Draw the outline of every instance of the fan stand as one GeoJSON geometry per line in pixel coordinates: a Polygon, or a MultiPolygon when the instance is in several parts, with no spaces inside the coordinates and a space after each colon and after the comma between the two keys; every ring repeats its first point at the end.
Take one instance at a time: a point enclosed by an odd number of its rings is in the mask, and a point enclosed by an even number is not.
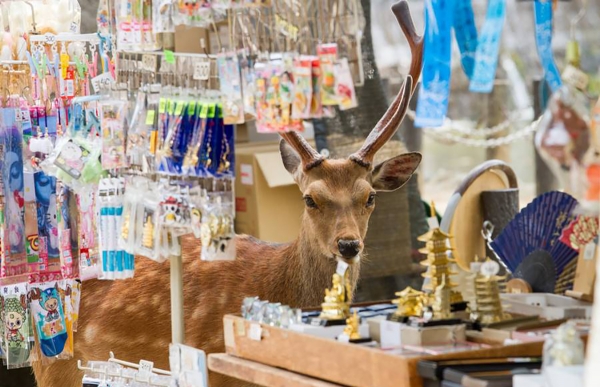
{"type": "Polygon", "coordinates": [[[584,301],[593,302],[594,298],[594,287],[596,276],[596,261],[600,252],[600,249],[597,248],[597,244],[594,243],[593,251],[590,253],[587,247],[581,250],[578,259],[574,283],[573,284],[573,290],[567,290],[565,295],[572,298],[584,301]]]}

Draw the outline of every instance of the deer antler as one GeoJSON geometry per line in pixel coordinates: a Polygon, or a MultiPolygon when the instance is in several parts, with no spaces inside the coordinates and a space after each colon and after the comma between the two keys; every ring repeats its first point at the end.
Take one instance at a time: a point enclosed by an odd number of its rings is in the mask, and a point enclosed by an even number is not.
{"type": "Polygon", "coordinates": [[[350,156],[350,159],[367,168],[372,168],[372,163],[375,155],[396,132],[406,113],[411,98],[421,73],[422,66],[423,40],[422,36],[417,35],[411,16],[407,1],[404,0],[393,5],[392,10],[401,28],[409,43],[412,59],[409,74],[406,78],[400,91],[386,112],[369,135],[359,151],[350,156]]]}
{"type": "Polygon", "coordinates": [[[301,159],[304,170],[307,171],[321,164],[324,159],[325,158],[321,155],[314,149],[311,146],[299,133],[294,131],[288,132],[279,133],[289,145],[297,152],[301,159]]]}

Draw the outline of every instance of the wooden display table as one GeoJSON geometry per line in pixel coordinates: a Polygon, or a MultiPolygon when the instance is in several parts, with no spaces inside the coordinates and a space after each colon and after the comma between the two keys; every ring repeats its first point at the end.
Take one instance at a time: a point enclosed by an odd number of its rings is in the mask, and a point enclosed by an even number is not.
{"type": "Polygon", "coordinates": [[[341,387],[341,385],[323,381],[288,371],[266,365],[252,361],[246,360],[225,354],[212,354],[208,356],[208,367],[210,371],[229,376],[244,381],[260,385],[266,387],[278,387],[284,385],[287,387],[341,387]]]}

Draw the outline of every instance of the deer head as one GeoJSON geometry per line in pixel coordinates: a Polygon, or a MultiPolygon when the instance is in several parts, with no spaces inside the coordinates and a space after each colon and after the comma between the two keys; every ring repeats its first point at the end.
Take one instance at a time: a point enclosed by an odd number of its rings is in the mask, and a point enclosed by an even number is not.
{"type": "Polygon", "coordinates": [[[375,200],[377,191],[393,191],[401,187],[409,180],[421,161],[421,155],[417,153],[402,154],[374,166],[374,156],[396,132],[406,113],[413,92],[421,72],[423,44],[422,38],[416,34],[407,2],[403,1],[392,6],[392,10],[410,44],[412,59],[410,71],[394,101],[369,135],[360,150],[346,159],[334,160],[326,159],[310,146],[303,137],[296,132],[284,132],[280,144],[280,150],[285,168],[291,173],[303,194],[306,206],[303,221],[303,229],[318,247],[320,253],[327,258],[342,260],[351,264],[358,261],[362,252],[369,219],[375,207],[375,200]]]}

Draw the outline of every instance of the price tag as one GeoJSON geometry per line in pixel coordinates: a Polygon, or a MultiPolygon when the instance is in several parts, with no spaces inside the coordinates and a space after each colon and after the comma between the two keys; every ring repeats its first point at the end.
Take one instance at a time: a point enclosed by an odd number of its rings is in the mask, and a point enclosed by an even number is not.
{"type": "Polygon", "coordinates": [[[210,71],[210,62],[204,61],[194,62],[194,66],[193,79],[196,80],[207,80],[209,79],[210,71]]]}
{"type": "Polygon", "coordinates": [[[345,262],[341,261],[338,261],[338,263],[336,271],[337,274],[343,277],[349,266],[350,265],[345,262]]]}
{"type": "Polygon", "coordinates": [[[102,74],[95,77],[91,80],[93,89],[95,93],[99,93],[101,90],[105,90],[110,88],[114,83],[114,80],[109,72],[107,72],[102,74]]]}
{"type": "Polygon", "coordinates": [[[141,64],[142,70],[151,72],[155,72],[157,68],[157,55],[145,54],[142,56],[142,60],[141,64]]]}
{"type": "Polygon", "coordinates": [[[16,122],[20,122],[22,121],[22,117],[21,110],[15,110],[15,120],[16,122]]]}
{"type": "Polygon", "coordinates": [[[586,90],[589,79],[588,75],[583,72],[575,67],[570,65],[568,65],[564,70],[562,74],[562,78],[564,82],[569,84],[581,90],[586,90]]]}
{"type": "Polygon", "coordinates": [[[45,43],[49,45],[53,45],[56,44],[56,35],[50,33],[46,33],[44,36],[45,40],[45,43]]]}
{"type": "Polygon", "coordinates": [[[150,126],[154,125],[155,118],[155,114],[156,114],[155,110],[148,110],[147,113],[145,123],[146,125],[150,126]]]}
{"type": "Polygon", "coordinates": [[[143,375],[144,376],[148,376],[152,374],[153,364],[153,362],[145,360],[140,360],[139,365],[139,374],[143,375]]]}
{"type": "Polygon", "coordinates": [[[382,348],[386,348],[399,347],[401,344],[401,329],[402,325],[397,322],[385,320],[382,320],[380,324],[380,340],[382,348]]]}
{"type": "Polygon", "coordinates": [[[350,337],[346,334],[342,334],[338,336],[337,340],[340,342],[349,343],[350,341],[350,337]]]}
{"type": "Polygon", "coordinates": [[[248,336],[251,340],[260,341],[261,339],[262,329],[260,325],[258,324],[251,324],[248,336]]]}
{"type": "Polygon", "coordinates": [[[596,244],[595,242],[591,242],[587,244],[586,245],[584,249],[583,259],[586,260],[593,260],[594,258],[595,253],[596,249],[596,244]]]}
{"type": "Polygon", "coordinates": [[[164,58],[166,62],[167,63],[171,64],[175,64],[175,56],[173,52],[173,51],[168,50],[164,50],[164,58]]]}

